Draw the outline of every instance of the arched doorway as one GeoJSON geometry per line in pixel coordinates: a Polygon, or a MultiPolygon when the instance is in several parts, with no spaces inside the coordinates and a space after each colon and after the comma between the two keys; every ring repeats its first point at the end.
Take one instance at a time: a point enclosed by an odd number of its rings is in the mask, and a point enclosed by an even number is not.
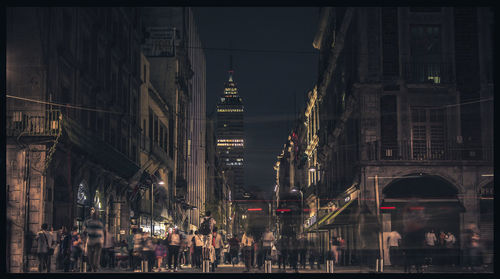
{"type": "Polygon", "coordinates": [[[456,242],[453,248],[453,253],[448,253],[451,263],[458,263],[458,250],[460,246],[460,212],[464,212],[464,208],[458,198],[458,189],[448,181],[438,176],[423,174],[413,174],[406,177],[399,178],[393,181],[383,189],[383,201],[381,209],[384,214],[390,214],[390,218],[383,218],[390,221],[390,231],[396,230],[401,233],[404,239],[404,234],[420,230],[427,232],[433,230],[438,238],[440,232],[450,232],[456,237],[456,242]]]}

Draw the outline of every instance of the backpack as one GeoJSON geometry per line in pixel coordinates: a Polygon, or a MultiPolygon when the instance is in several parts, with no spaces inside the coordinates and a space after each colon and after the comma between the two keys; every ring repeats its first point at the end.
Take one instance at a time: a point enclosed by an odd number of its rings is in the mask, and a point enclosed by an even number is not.
{"type": "Polygon", "coordinates": [[[210,233],[210,222],[211,218],[204,218],[204,219],[200,226],[199,232],[203,235],[209,235],[210,233]]]}

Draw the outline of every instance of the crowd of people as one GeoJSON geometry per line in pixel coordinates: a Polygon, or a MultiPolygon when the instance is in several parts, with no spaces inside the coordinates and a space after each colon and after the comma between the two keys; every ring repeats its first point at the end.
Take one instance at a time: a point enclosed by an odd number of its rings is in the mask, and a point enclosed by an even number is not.
{"type": "MultiPolygon", "coordinates": [[[[66,272],[80,272],[85,266],[87,271],[96,272],[104,268],[120,268],[124,270],[149,272],[156,271],[177,271],[187,266],[201,270],[204,261],[209,263],[210,271],[215,271],[221,262],[235,266],[243,261],[247,273],[253,268],[262,269],[268,259],[282,271],[286,271],[287,267],[298,273],[299,268],[305,269],[308,261],[310,269],[320,269],[324,261],[322,254],[314,241],[308,241],[305,234],[294,234],[281,236],[277,240],[268,227],[261,233],[247,231],[240,235],[224,235],[219,232],[215,221],[208,210],[198,230],[185,233],[173,227],[162,237],[155,237],[140,228],[133,228],[131,234],[121,241],[115,241],[114,237],[105,228],[93,209],[90,218],[83,223],[83,231],[74,226],[70,231],[65,226],[56,231],[44,223],[36,236],[37,252],[40,272],[48,272],[59,270],[66,272]]],[[[418,273],[427,266],[436,265],[457,265],[460,254],[455,235],[451,232],[418,229],[401,234],[395,230],[389,233],[386,242],[389,249],[390,263],[394,266],[404,266],[404,272],[411,272],[414,267],[418,273]]],[[[480,230],[474,225],[470,225],[465,232],[466,240],[463,256],[466,269],[475,269],[481,265],[480,230]]],[[[345,264],[345,240],[335,234],[330,240],[326,260],[332,260],[335,266],[345,264]]]]}

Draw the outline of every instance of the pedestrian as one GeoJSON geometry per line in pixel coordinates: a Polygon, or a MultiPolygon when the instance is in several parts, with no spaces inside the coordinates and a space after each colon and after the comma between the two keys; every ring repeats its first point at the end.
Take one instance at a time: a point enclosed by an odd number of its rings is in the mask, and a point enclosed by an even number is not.
{"type": "Polygon", "coordinates": [[[401,235],[395,230],[394,230],[390,232],[388,237],[387,238],[387,242],[389,247],[389,251],[390,265],[394,267],[400,265],[400,261],[399,258],[401,254],[399,248],[400,250],[401,240],[401,235]]]}
{"type": "Polygon", "coordinates": [[[182,266],[185,266],[187,263],[187,238],[183,231],[178,234],[180,235],[181,243],[179,250],[179,263],[178,267],[181,271],[182,270],[182,266]]]}
{"type": "Polygon", "coordinates": [[[273,233],[270,231],[269,227],[266,227],[266,229],[262,236],[262,240],[263,242],[262,246],[265,259],[270,259],[271,255],[271,250],[275,240],[273,233]]]}
{"type": "Polygon", "coordinates": [[[254,245],[254,238],[249,233],[245,232],[242,238],[241,244],[243,249],[245,266],[245,272],[249,272],[252,264],[251,254],[253,245],[254,245]]]}
{"type": "Polygon", "coordinates": [[[72,246],[71,235],[67,230],[65,226],[62,226],[61,231],[60,250],[59,254],[61,258],[62,268],[64,272],[69,272],[70,266],[71,248],[72,246]]]}
{"type": "Polygon", "coordinates": [[[91,217],[84,222],[85,242],[86,242],[88,258],[91,272],[97,272],[99,269],[101,251],[104,243],[104,239],[103,224],[98,218],[97,211],[93,208],[91,210],[91,217]]]}
{"type": "Polygon", "coordinates": [[[226,240],[226,242],[224,242],[223,250],[224,260],[224,264],[229,264],[231,262],[229,250],[229,244],[226,240]]]}
{"type": "Polygon", "coordinates": [[[283,266],[283,271],[286,271],[286,267],[288,259],[288,242],[285,236],[281,236],[281,237],[278,241],[277,249],[279,254],[278,255],[278,267],[281,271],[281,266],[283,266]]]}
{"type": "Polygon", "coordinates": [[[435,252],[435,246],[437,242],[437,238],[435,233],[433,229],[432,229],[425,234],[425,247],[426,245],[425,264],[431,266],[432,265],[435,252]]]}
{"type": "Polygon", "coordinates": [[[224,244],[222,240],[222,236],[217,232],[217,227],[214,227],[214,231],[212,235],[212,244],[215,250],[215,254],[216,258],[214,263],[213,266],[213,271],[219,265],[220,261],[221,250],[224,246],[224,244]]]}
{"type": "Polygon", "coordinates": [[[71,244],[72,242],[71,251],[70,262],[71,262],[70,266],[71,272],[75,272],[79,270],[79,263],[81,262],[81,258],[83,254],[83,241],[78,231],[78,227],[74,226],[71,233],[71,244]]]}
{"type": "Polygon", "coordinates": [[[334,264],[337,265],[338,265],[339,261],[339,257],[340,243],[338,237],[334,235],[334,236],[331,241],[332,253],[332,259],[334,260],[334,264]]]}
{"type": "Polygon", "coordinates": [[[479,230],[475,224],[469,223],[465,231],[465,260],[465,268],[469,270],[475,270],[477,266],[479,266],[481,262],[480,257],[480,237],[479,230]]]}
{"type": "Polygon", "coordinates": [[[195,245],[194,254],[195,264],[197,268],[201,268],[202,260],[202,252],[203,246],[204,244],[200,234],[199,231],[195,231],[194,244],[195,245]]]}
{"type": "Polygon", "coordinates": [[[292,269],[297,273],[298,273],[298,252],[299,250],[297,244],[298,244],[298,242],[296,237],[294,233],[288,240],[288,247],[289,262],[292,269]]]}
{"type": "Polygon", "coordinates": [[[424,249],[423,246],[425,239],[425,233],[423,229],[418,229],[416,230],[410,231],[406,233],[403,239],[403,244],[405,251],[405,272],[411,273],[412,267],[415,266],[417,274],[422,272],[422,267],[425,253],[423,253],[424,249]]]}
{"type": "Polygon", "coordinates": [[[114,246],[114,241],[113,237],[110,232],[106,229],[105,231],[104,229],[104,237],[103,252],[102,254],[105,261],[104,262],[104,267],[110,268],[114,268],[115,263],[114,246]]]}
{"type": "Polygon", "coordinates": [[[50,272],[49,259],[49,250],[50,248],[49,239],[51,239],[47,230],[48,226],[45,222],[41,227],[41,231],[38,232],[36,237],[37,243],[37,254],[39,262],[38,272],[43,272],[45,271],[50,272]]]}
{"type": "Polygon", "coordinates": [[[343,239],[340,235],[338,238],[339,244],[340,242],[339,249],[339,257],[340,265],[344,266],[345,264],[346,266],[346,252],[345,254],[346,248],[346,243],[345,239],[343,239]]]}
{"type": "Polygon", "coordinates": [[[264,263],[264,259],[263,246],[262,248],[263,243],[262,236],[260,236],[257,240],[255,245],[256,253],[256,261],[258,269],[261,270],[264,263]]]}
{"type": "Polygon", "coordinates": [[[300,234],[298,241],[298,250],[300,266],[304,269],[306,268],[306,262],[307,244],[307,240],[305,236],[305,234],[300,234]]]}
{"type": "Polygon", "coordinates": [[[143,259],[142,253],[143,245],[143,240],[142,229],[138,229],[137,231],[136,229],[133,239],[133,270],[135,270],[139,268],[141,260],[143,259]]]}
{"type": "Polygon", "coordinates": [[[239,263],[238,255],[240,246],[240,241],[237,236],[238,235],[234,235],[229,241],[229,251],[231,264],[234,266],[239,263]]]}
{"type": "Polygon", "coordinates": [[[53,226],[50,226],[50,231],[48,231],[49,237],[49,245],[50,245],[48,257],[48,272],[57,270],[56,269],[56,267],[59,248],[59,238],[58,231],[54,231],[54,230],[53,226]]]}
{"type": "Polygon", "coordinates": [[[195,246],[194,231],[192,230],[191,229],[187,238],[188,252],[188,259],[191,266],[192,269],[195,265],[194,264],[194,250],[195,246]]]}
{"type": "Polygon", "coordinates": [[[133,228],[132,231],[132,233],[128,235],[126,239],[127,245],[128,257],[128,261],[129,269],[133,271],[134,265],[134,257],[133,253],[134,247],[134,236],[137,232],[137,228],[133,228]]]}
{"type": "Polygon", "coordinates": [[[309,262],[311,270],[313,270],[315,261],[316,261],[318,270],[321,270],[320,259],[318,249],[314,241],[312,239],[309,243],[309,262]]]}
{"type": "Polygon", "coordinates": [[[178,256],[181,243],[181,239],[177,229],[173,229],[168,238],[169,249],[168,260],[168,269],[174,272],[178,270],[177,265],[178,267],[178,256]],[[172,257],[173,259],[174,263],[174,267],[172,270],[172,257]]]}
{"type": "Polygon", "coordinates": [[[156,239],[155,242],[155,254],[157,262],[157,271],[161,271],[162,269],[162,261],[167,255],[166,251],[167,249],[164,245],[162,240],[160,239],[156,239]]]}
{"type": "Polygon", "coordinates": [[[142,257],[147,263],[147,268],[146,272],[151,272],[155,262],[155,253],[153,245],[152,238],[147,232],[143,232],[142,241],[143,241],[142,250],[142,257]]]}
{"type": "Polygon", "coordinates": [[[455,249],[454,245],[455,246],[456,239],[452,232],[448,232],[446,235],[444,240],[445,240],[446,254],[448,259],[449,259],[447,263],[449,265],[455,266],[456,260],[455,249]]]}

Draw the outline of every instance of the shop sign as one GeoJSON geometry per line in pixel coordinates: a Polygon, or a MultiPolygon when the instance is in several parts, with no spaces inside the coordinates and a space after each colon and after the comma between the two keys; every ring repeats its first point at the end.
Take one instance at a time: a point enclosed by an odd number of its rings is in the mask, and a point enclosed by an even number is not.
{"type": "Polygon", "coordinates": [[[312,216],[305,221],[304,226],[307,228],[314,224],[315,223],[317,219],[317,215],[314,215],[312,216]]]}
{"type": "Polygon", "coordinates": [[[125,230],[120,230],[120,234],[123,235],[125,235],[125,230]]]}

